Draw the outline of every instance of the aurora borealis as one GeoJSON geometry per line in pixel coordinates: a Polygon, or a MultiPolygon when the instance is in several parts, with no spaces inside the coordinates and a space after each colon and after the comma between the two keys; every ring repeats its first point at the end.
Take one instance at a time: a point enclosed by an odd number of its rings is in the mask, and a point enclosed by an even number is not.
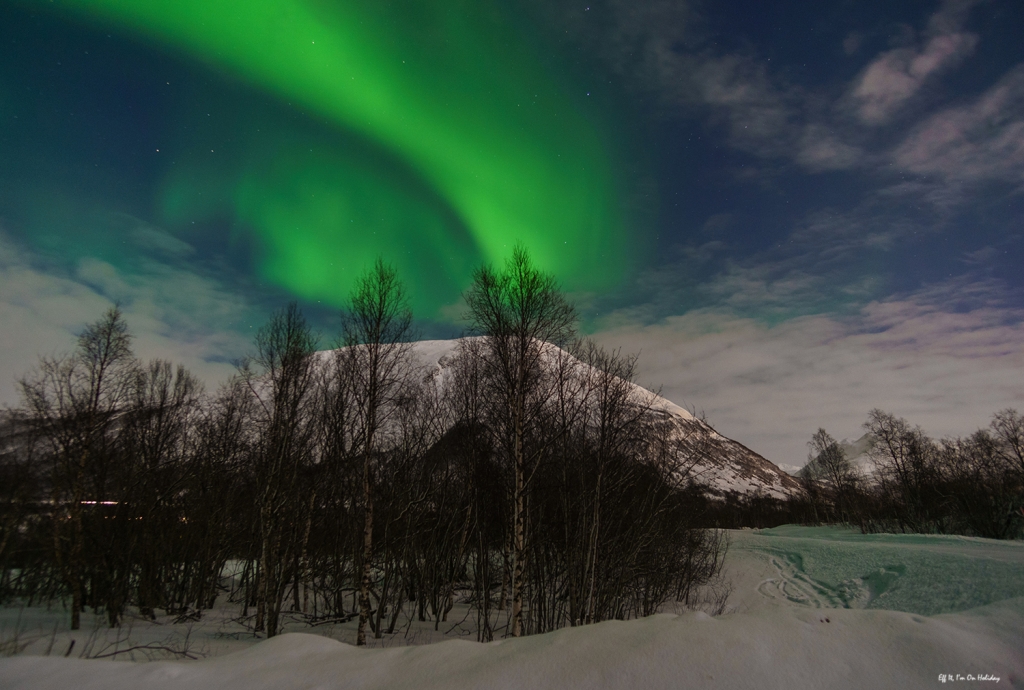
{"type": "Polygon", "coordinates": [[[460,296],[476,266],[502,261],[517,240],[560,280],[580,307],[584,331],[605,344],[640,353],[641,380],[679,404],[705,411],[716,428],[779,463],[801,464],[809,434],[822,425],[838,438],[856,438],[867,410],[877,406],[922,424],[931,435],[969,432],[1005,406],[1024,407],[1024,57],[1017,37],[1024,28],[1024,5],[1014,0],[872,0],[816,6],[795,0],[674,0],[476,0],[148,0],[0,0],[0,403],[17,403],[15,384],[39,356],[71,348],[77,331],[115,300],[123,304],[142,356],[181,360],[213,386],[229,375],[270,310],[297,299],[329,345],[352,280],[380,254],[406,281],[422,337],[453,337],[462,332],[460,296]]]}
{"type": "Polygon", "coordinates": [[[152,191],[154,219],[180,234],[184,226],[226,219],[235,233],[252,233],[258,240],[258,271],[265,278],[303,298],[340,305],[354,275],[381,252],[400,267],[425,313],[456,300],[473,267],[483,261],[499,261],[514,241],[526,242],[541,266],[557,272],[569,285],[584,289],[608,288],[621,276],[635,243],[626,241],[615,168],[615,148],[596,108],[535,56],[526,41],[494,7],[477,3],[330,3],[308,0],[131,2],[76,0],[37,5],[58,15],[143,40],[155,40],[165,50],[222,71],[237,89],[250,89],[303,111],[311,122],[286,124],[273,117],[220,99],[210,123],[188,105],[167,120],[148,154],[161,154],[152,191]]]}

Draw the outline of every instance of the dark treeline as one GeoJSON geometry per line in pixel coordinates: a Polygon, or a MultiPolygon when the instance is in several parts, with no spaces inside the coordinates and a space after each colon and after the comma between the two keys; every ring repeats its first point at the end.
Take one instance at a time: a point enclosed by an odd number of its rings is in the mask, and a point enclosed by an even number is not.
{"type": "Polygon", "coordinates": [[[840,522],[859,526],[865,532],[917,532],[959,534],[1009,540],[1024,537],[1024,417],[1011,408],[995,414],[989,427],[964,438],[930,439],[921,429],[892,414],[875,409],[864,426],[871,442],[868,452],[874,471],[866,478],[853,465],[841,445],[822,428],[812,437],[809,461],[800,474],[806,495],[788,508],[806,522],[840,522]]]}
{"type": "Polygon", "coordinates": [[[770,528],[786,524],[820,525],[839,524],[856,527],[865,533],[925,533],[954,534],[999,539],[1024,539],[1024,416],[1011,408],[995,413],[989,427],[967,436],[933,440],[906,420],[878,409],[871,411],[863,427],[867,433],[866,466],[856,467],[843,445],[821,428],[811,437],[808,461],[798,476],[803,491],[784,500],[757,490],[744,496],[733,492],[713,497],[697,489],[689,499],[702,525],[728,529],[770,528]]]}
{"type": "Polygon", "coordinates": [[[212,394],[181,366],[136,360],[125,321],[116,307],[83,331],[72,355],[44,359],[21,383],[23,404],[7,414],[0,451],[0,598],[28,603],[64,601],[75,629],[86,606],[103,613],[114,626],[128,612],[196,617],[227,595],[256,632],[280,633],[283,611],[296,612],[312,622],[358,620],[358,642],[398,630],[412,617],[441,626],[457,601],[468,602],[480,639],[542,632],[561,627],[651,614],[667,600],[692,601],[720,572],[726,546],[719,531],[700,529],[702,503],[687,481],[699,445],[651,407],[656,396],[632,384],[636,360],[575,339],[576,314],[550,277],[536,270],[522,248],[501,269],[479,269],[465,298],[475,338],[462,339],[442,368],[415,361],[407,297],[393,269],[380,261],[356,284],[333,349],[318,352],[320,342],[295,304],[275,314],[259,332],[237,375],[212,394]],[[221,575],[230,560],[240,574],[227,589],[221,575]]]}

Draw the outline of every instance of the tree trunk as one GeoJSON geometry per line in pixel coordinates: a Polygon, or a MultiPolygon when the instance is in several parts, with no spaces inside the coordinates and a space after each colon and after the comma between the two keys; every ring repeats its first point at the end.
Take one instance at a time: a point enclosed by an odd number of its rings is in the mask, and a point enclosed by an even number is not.
{"type": "MultiPolygon", "coordinates": [[[[82,561],[84,534],[81,505],[83,500],[81,487],[82,481],[80,471],[75,479],[75,485],[72,491],[72,499],[70,509],[70,518],[72,533],[68,561],[68,578],[72,596],[71,625],[72,630],[80,629],[83,604],[82,561]]],[[[81,462],[84,467],[85,458],[81,462]]]]}
{"type": "Polygon", "coordinates": [[[373,507],[370,482],[370,448],[368,447],[364,462],[364,473],[363,488],[365,509],[364,513],[363,554],[362,571],[360,580],[359,601],[359,620],[357,634],[357,646],[364,646],[366,642],[366,629],[370,616],[370,588],[373,548],[373,507]]]}
{"type": "Polygon", "coordinates": [[[522,636],[523,582],[525,570],[525,521],[524,498],[524,473],[521,436],[517,427],[516,442],[514,508],[513,561],[512,580],[511,584],[512,606],[510,614],[510,634],[514,637],[522,636]]]}

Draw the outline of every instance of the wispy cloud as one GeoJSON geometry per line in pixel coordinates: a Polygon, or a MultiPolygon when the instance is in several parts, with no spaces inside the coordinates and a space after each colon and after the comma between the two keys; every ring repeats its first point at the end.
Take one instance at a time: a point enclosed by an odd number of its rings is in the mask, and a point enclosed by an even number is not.
{"type": "Polygon", "coordinates": [[[731,143],[737,148],[759,155],[778,155],[790,145],[795,132],[795,118],[798,114],[792,102],[799,97],[785,91],[772,81],[766,65],[750,57],[732,54],[693,60],[686,68],[702,104],[712,108],[714,115],[726,124],[731,143]]]}
{"type": "Polygon", "coordinates": [[[861,148],[842,141],[828,126],[821,124],[810,124],[805,127],[796,150],[795,161],[812,172],[850,169],[858,166],[866,156],[861,148]]]}
{"type": "MultiPolygon", "coordinates": [[[[787,160],[812,173],[859,168],[892,186],[893,169],[919,176],[943,175],[943,183],[909,181],[929,203],[946,204],[957,199],[947,183],[954,180],[1021,179],[1024,156],[1024,66],[1013,69],[975,103],[935,111],[935,102],[921,100],[922,94],[972,55],[981,38],[963,27],[978,0],[943,0],[918,32],[908,26],[899,46],[875,54],[849,83],[814,87],[795,85],[752,49],[742,52],[718,52],[701,34],[699,16],[685,3],[609,0],[602,9],[609,18],[601,30],[586,21],[590,13],[573,12],[575,32],[637,89],[654,97],[669,117],[694,113],[720,125],[730,146],[761,158],[787,160]],[[929,115],[911,105],[928,102],[929,115]],[[895,132],[877,130],[888,124],[899,125],[895,132]]],[[[863,35],[852,32],[840,48],[849,55],[862,51],[863,35]]]]}
{"type": "Polygon", "coordinates": [[[565,3],[545,2],[542,10],[557,24],[566,27],[575,40],[585,45],[588,53],[600,56],[612,72],[622,76],[631,87],[654,102],[666,117],[677,117],[681,112],[709,116],[727,131],[732,145],[760,156],[783,156],[800,134],[799,109],[807,94],[774,78],[767,64],[752,54],[729,53],[713,50],[702,33],[700,18],[688,2],[675,0],[607,0],[601,3],[600,22],[595,13],[581,12],[577,6],[565,3]]]}
{"type": "Polygon", "coordinates": [[[606,305],[603,318],[623,319],[637,323],[653,323],[670,315],[698,309],[728,308],[735,313],[779,320],[802,315],[855,309],[892,291],[886,284],[902,247],[916,238],[943,231],[943,221],[928,208],[893,212],[899,202],[870,193],[865,200],[851,208],[813,208],[790,223],[786,235],[778,242],[754,252],[744,252],[729,229],[740,221],[725,213],[710,218],[703,229],[689,244],[677,245],[660,264],[642,271],[619,299],[632,305],[612,312],[606,305]]]}
{"type": "Polygon", "coordinates": [[[961,30],[970,10],[980,0],[945,0],[937,11],[929,18],[922,42],[918,45],[904,46],[883,52],[864,68],[854,84],[850,94],[858,117],[864,123],[874,126],[886,124],[931,80],[960,63],[974,51],[978,41],[978,35],[961,30]]]}
{"type": "Polygon", "coordinates": [[[988,181],[1004,181],[1019,187],[1024,183],[1024,65],[1019,65],[1004,76],[972,104],[937,111],[916,127],[894,152],[893,159],[901,168],[917,174],[936,176],[949,183],[970,184],[988,181]]]}
{"type": "Polygon", "coordinates": [[[865,69],[854,86],[852,96],[856,102],[857,114],[864,123],[871,125],[885,125],[922,87],[927,81],[945,69],[955,65],[972,52],[977,42],[977,36],[966,33],[954,33],[932,37],[922,49],[902,48],[891,50],[882,54],[865,69]]]}
{"type": "Polygon", "coordinates": [[[662,388],[663,395],[677,403],[705,411],[714,426],[776,462],[801,465],[806,457],[806,441],[817,427],[825,427],[838,437],[857,438],[868,410],[878,406],[906,417],[937,436],[966,434],[986,424],[993,411],[1009,406],[1024,407],[1024,393],[1018,383],[1024,364],[1024,310],[1007,306],[999,283],[971,283],[968,311],[948,297],[962,294],[967,284],[958,282],[933,286],[914,294],[873,301],[851,317],[820,315],[791,319],[773,327],[722,309],[698,310],[648,325],[621,323],[596,335],[604,344],[642,352],[639,364],[643,383],[662,388]]]}
{"type": "MultiPolygon", "coordinates": [[[[19,400],[15,380],[29,373],[40,357],[70,352],[75,346],[75,336],[84,325],[96,319],[115,302],[120,302],[133,335],[136,354],[145,359],[162,358],[183,364],[213,386],[233,373],[231,361],[246,353],[249,338],[241,322],[252,316],[252,307],[216,280],[185,268],[150,260],[143,253],[130,273],[96,258],[83,258],[70,267],[53,264],[0,232],[0,321],[4,326],[0,331],[0,404],[15,404],[19,400]]],[[[182,242],[149,227],[141,239],[163,253],[188,254],[182,242]]]]}

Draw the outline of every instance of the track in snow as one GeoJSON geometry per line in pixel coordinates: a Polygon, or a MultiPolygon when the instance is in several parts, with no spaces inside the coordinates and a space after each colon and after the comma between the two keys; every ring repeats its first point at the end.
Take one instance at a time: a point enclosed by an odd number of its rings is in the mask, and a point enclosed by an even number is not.
{"type": "Polygon", "coordinates": [[[763,596],[815,608],[865,608],[873,601],[894,587],[906,568],[901,565],[886,566],[861,577],[845,580],[834,587],[808,576],[803,566],[803,557],[798,553],[768,552],[768,560],[776,575],[762,581],[758,587],[758,592],[763,596]]]}

